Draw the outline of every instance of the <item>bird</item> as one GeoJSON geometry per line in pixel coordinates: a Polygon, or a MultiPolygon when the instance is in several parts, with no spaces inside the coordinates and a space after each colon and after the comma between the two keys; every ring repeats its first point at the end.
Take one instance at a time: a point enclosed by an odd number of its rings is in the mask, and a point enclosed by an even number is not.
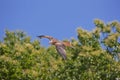
{"type": "Polygon", "coordinates": [[[70,42],[66,41],[60,41],[56,39],[51,36],[45,35],[44,35],[37,36],[41,39],[42,38],[46,38],[50,40],[49,42],[50,44],[55,46],[57,51],[62,57],[65,61],[67,59],[65,47],[67,46],[70,47],[72,46],[70,42]]]}

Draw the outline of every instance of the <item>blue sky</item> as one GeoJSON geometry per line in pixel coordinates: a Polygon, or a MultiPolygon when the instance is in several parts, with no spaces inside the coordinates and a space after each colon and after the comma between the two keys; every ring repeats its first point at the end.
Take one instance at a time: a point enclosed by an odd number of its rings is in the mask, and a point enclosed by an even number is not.
{"type": "Polygon", "coordinates": [[[97,18],[102,20],[106,22],[110,22],[111,21],[116,20],[120,21],[120,0],[0,0],[0,38],[1,40],[4,36],[4,33],[5,29],[11,30],[12,31],[17,30],[21,30],[27,33],[27,35],[31,36],[33,40],[38,38],[35,37],[41,34],[50,35],[61,40],[66,39],[70,39],[71,37],[75,37],[76,39],[77,34],[76,30],[78,27],[82,27],[82,28],[90,31],[95,28],[94,27],[93,20],[97,18]]]}

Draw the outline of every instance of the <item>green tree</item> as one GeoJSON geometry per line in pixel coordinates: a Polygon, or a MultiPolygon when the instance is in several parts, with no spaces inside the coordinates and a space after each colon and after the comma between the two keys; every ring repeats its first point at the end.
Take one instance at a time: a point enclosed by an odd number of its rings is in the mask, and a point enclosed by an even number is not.
{"type": "Polygon", "coordinates": [[[105,48],[107,52],[112,55],[112,57],[118,61],[120,61],[120,23],[118,21],[114,21],[107,24],[104,24],[103,21],[96,19],[94,22],[96,26],[99,30],[99,34],[101,34],[100,42],[102,45],[103,47],[104,45],[104,50],[105,48]]]}
{"type": "Polygon", "coordinates": [[[80,28],[77,29],[78,37],[78,39],[71,39],[71,42],[74,48],[72,48],[66,47],[67,56],[68,58],[67,60],[63,60],[57,52],[54,46],[51,46],[47,48],[41,46],[39,40],[37,40],[31,41],[31,38],[21,31],[10,31],[6,30],[6,33],[3,41],[0,42],[0,80],[114,80],[118,78],[120,78],[120,24],[118,21],[114,21],[107,24],[106,24],[102,21],[98,19],[96,19],[95,21],[94,19],[95,29],[92,31],[87,31],[80,28]]]}

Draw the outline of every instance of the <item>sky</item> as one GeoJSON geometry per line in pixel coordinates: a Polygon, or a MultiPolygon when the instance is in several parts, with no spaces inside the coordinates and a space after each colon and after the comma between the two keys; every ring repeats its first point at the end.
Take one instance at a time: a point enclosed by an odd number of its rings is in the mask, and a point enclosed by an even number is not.
{"type": "MultiPolygon", "coordinates": [[[[12,31],[20,30],[25,32],[28,36],[31,36],[32,40],[34,40],[38,38],[35,36],[42,35],[49,35],[61,40],[75,38],[77,37],[77,28],[80,27],[86,30],[90,31],[94,29],[95,27],[94,23],[94,19],[100,19],[107,23],[108,22],[110,22],[116,20],[120,21],[120,0],[0,0],[0,41],[5,35],[5,31],[6,29],[12,31]]],[[[45,40],[41,41],[43,45],[46,45],[48,42],[44,39],[45,40]]]]}

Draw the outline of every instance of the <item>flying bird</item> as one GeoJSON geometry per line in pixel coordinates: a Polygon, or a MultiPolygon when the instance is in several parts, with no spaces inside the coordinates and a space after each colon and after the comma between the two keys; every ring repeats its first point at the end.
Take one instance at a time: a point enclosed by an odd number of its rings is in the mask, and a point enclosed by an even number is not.
{"type": "Polygon", "coordinates": [[[46,38],[50,40],[49,43],[55,46],[57,51],[62,57],[65,61],[67,58],[65,48],[66,46],[71,47],[71,46],[70,42],[66,41],[63,41],[63,42],[56,39],[50,36],[44,35],[39,35],[41,36],[37,36],[41,39],[42,38],[46,38]]]}

